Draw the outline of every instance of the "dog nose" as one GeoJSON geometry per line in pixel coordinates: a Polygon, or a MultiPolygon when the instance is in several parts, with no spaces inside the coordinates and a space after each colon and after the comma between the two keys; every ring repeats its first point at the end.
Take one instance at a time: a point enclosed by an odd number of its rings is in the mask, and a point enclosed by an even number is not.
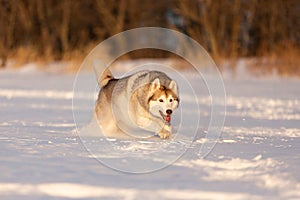
{"type": "Polygon", "coordinates": [[[172,113],[172,111],[173,110],[170,109],[166,110],[166,113],[169,115],[173,114],[172,113]]]}

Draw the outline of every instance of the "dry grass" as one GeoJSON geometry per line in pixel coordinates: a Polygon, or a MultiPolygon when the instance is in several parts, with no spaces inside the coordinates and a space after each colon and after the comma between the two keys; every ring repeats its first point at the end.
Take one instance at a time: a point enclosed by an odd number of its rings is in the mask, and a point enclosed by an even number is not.
{"type": "Polygon", "coordinates": [[[293,76],[300,77],[300,51],[298,48],[292,47],[286,47],[288,48],[283,48],[279,50],[275,53],[257,58],[250,59],[250,61],[247,68],[248,68],[249,72],[256,75],[265,75],[274,74],[274,73],[280,76],[288,77],[293,76]]]}
{"type": "Polygon", "coordinates": [[[27,64],[34,63],[42,70],[47,67],[49,63],[54,62],[63,62],[68,63],[66,67],[63,71],[63,72],[74,73],[78,70],[80,66],[84,59],[89,53],[96,45],[94,44],[89,44],[84,48],[71,50],[63,54],[61,58],[57,59],[57,56],[52,53],[49,51],[44,54],[45,55],[40,55],[40,54],[37,48],[27,46],[27,47],[23,46],[19,47],[10,54],[8,58],[12,62],[10,63],[10,67],[15,69],[20,68],[26,65],[27,64]]]}
{"type": "Polygon", "coordinates": [[[15,68],[19,68],[25,65],[26,64],[34,62],[42,63],[46,62],[46,61],[44,57],[42,58],[38,55],[37,50],[31,47],[22,47],[24,46],[17,48],[16,50],[9,55],[9,59],[13,61],[13,62],[11,65],[11,67],[15,68]]]}
{"type": "MultiPolygon", "coordinates": [[[[250,73],[256,76],[263,76],[275,74],[286,77],[295,76],[300,77],[300,51],[297,47],[287,46],[284,48],[280,48],[274,53],[258,57],[250,58],[246,58],[246,67],[249,72],[250,73]]],[[[68,63],[62,72],[71,73],[77,72],[84,59],[97,44],[92,43],[83,48],[79,49],[75,49],[64,54],[60,60],[56,60],[54,55],[49,52],[42,56],[38,54],[38,50],[32,47],[20,47],[11,54],[9,55],[9,59],[13,61],[11,67],[18,68],[30,63],[36,63],[41,70],[48,66],[48,63],[55,61],[68,63]]],[[[169,65],[178,70],[188,69],[191,65],[190,63],[178,56],[173,54],[166,56],[165,52],[159,52],[169,65]]],[[[144,58],[149,59],[159,59],[155,56],[159,55],[152,52],[149,54],[149,50],[145,51],[141,51],[137,52],[132,52],[127,55],[125,55],[116,60],[117,62],[121,62],[125,60],[144,58]],[[148,54],[142,54],[146,52],[148,54]]],[[[236,69],[238,59],[219,58],[216,61],[217,66],[221,69],[226,66],[234,73],[236,69]]]]}

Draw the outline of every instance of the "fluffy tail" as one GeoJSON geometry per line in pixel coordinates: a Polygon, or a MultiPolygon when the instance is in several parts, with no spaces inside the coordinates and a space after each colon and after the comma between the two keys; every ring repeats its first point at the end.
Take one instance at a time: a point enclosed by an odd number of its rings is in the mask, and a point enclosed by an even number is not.
{"type": "Polygon", "coordinates": [[[111,72],[108,68],[106,68],[101,75],[100,79],[98,79],[98,83],[100,87],[101,88],[108,84],[108,83],[111,79],[115,79],[114,78],[111,72]]]}
{"type": "Polygon", "coordinates": [[[108,84],[109,81],[114,78],[112,74],[108,68],[106,68],[105,62],[104,64],[101,60],[97,59],[95,59],[93,62],[93,66],[94,70],[97,80],[98,84],[100,87],[101,88],[108,84]],[[104,71],[102,70],[105,69],[104,71]]]}

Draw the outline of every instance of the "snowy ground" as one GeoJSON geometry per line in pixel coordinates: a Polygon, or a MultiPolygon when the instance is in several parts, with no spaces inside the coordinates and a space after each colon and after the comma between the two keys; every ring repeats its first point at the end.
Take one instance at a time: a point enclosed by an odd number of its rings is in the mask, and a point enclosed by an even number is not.
{"type": "MultiPolygon", "coordinates": [[[[109,151],[104,151],[105,155],[96,155],[97,160],[86,149],[85,142],[80,139],[74,130],[75,126],[72,113],[72,104],[74,75],[61,75],[33,70],[34,71],[0,71],[0,190],[0,199],[145,199],[300,199],[300,176],[298,172],[300,164],[300,80],[294,79],[284,79],[276,77],[263,78],[245,77],[237,77],[233,79],[226,75],[224,81],[227,94],[227,110],[224,130],[215,147],[205,159],[200,159],[198,155],[200,147],[204,142],[205,128],[201,126],[191,144],[182,139],[169,142],[162,152],[173,159],[172,155],[184,148],[188,147],[187,152],[177,160],[170,163],[159,160],[159,164],[163,163],[166,167],[151,173],[137,174],[123,173],[103,165],[99,160],[107,158],[118,160],[118,154],[110,155],[109,151]]],[[[118,139],[114,144],[121,144],[119,149],[128,153],[134,152],[137,158],[146,159],[149,146],[162,145],[162,141],[135,141],[123,143],[118,139]]],[[[203,123],[209,119],[210,104],[209,98],[204,91],[198,98],[203,123]]],[[[73,108],[84,113],[88,108],[83,99],[83,106],[73,108]]],[[[194,108],[188,106],[182,110],[193,116],[194,108]]],[[[182,98],[188,97],[185,91],[181,91],[182,98]]],[[[196,78],[189,81],[200,82],[196,78]]],[[[87,79],[94,77],[87,74],[87,79]]],[[[124,159],[120,153],[120,158],[124,159]]]]}

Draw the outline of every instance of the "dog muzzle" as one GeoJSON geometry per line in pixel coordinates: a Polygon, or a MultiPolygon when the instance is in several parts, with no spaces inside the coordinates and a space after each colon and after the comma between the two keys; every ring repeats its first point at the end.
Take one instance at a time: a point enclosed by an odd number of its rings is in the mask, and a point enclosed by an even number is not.
{"type": "Polygon", "coordinates": [[[169,123],[170,123],[171,119],[171,114],[169,115],[170,114],[165,115],[162,111],[159,111],[161,116],[162,116],[163,119],[169,123]]]}

